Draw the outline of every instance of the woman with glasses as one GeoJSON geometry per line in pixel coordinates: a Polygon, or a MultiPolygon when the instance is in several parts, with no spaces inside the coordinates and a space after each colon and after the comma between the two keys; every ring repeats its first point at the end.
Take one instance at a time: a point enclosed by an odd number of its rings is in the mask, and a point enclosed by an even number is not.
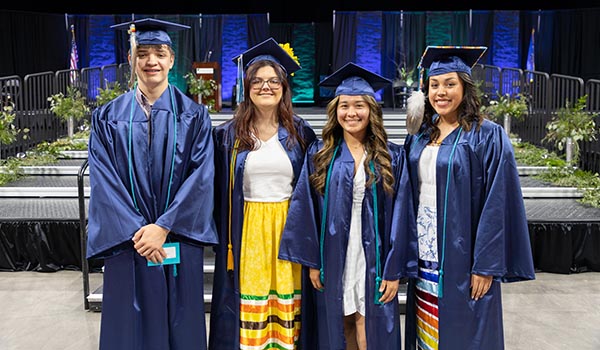
{"type": "Polygon", "coordinates": [[[215,216],[220,242],[216,249],[216,255],[209,341],[209,348],[214,350],[263,349],[297,349],[300,331],[301,283],[301,265],[277,259],[281,234],[286,220],[290,197],[304,159],[306,146],[317,137],[307,122],[295,115],[292,108],[291,88],[286,77],[301,67],[272,37],[235,58],[238,68],[244,73],[243,84],[238,86],[238,96],[243,96],[236,109],[233,118],[214,129],[215,151],[215,193],[220,193],[215,200],[215,216]]]}

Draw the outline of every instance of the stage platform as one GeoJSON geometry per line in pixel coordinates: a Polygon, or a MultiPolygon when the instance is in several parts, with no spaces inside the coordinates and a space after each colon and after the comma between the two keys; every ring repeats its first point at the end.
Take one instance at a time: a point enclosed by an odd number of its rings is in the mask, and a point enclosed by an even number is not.
{"type": "MultiPolygon", "coordinates": [[[[0,271],[30,271],[51,272],[61,270],[79,270],[84,274],[84,287],[89,273],[100,273],[103,261],[87,261],[81,257],[85,255],[81,243],[86,240],[87,209],[89,197],[89,175],[87,169],[87,152],[65,152],[64,157],[56,165],[41,167],[27,167],[23,169],[27,177],[0,187],[0,271]]],[[[535,266],[538,271],[565,274],[589,271],[600,271],[600,208],[587,207],[577,202],[581,195],[575,188],[557,188],[532,178],[541,168],[524,166],[519,168],[521,185],[525,204],[535,266]]],[[[386,118],[385,122],[390,138],[403,142],[406,132],[404,115],[398,111],[385,111],[386,118]]],[[[323,109],[302,109],[298,112],[311,123],[319,136],[326,117],[323,109]]],[[[205,300],[210,308],[210,285],[214,268],[212,250],[205,249],[206,255],[205,300]]],[[[99,308],[101,301],[101,286],[88,286],[88,290],[84,288],[86,308],[99,308]]],[[[232,117],[227,113],[213,114],[213,126],[232,117]]],[[[403,301],[399,294],[399,303],[403,301]]]]}

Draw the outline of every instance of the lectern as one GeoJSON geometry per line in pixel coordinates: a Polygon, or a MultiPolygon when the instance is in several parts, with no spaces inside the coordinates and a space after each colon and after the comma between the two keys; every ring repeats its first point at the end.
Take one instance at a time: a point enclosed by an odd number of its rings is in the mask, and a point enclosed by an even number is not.
{"type": "MultiPolygon", "coordinates": [[[[195,74],[197,78],[201,78],[206,80],[211,79],[215,80],[217,85],[217,89],[214,94],[204,98],[209,99],[214,99],[215,103],[215,109],[218,113],[220,111],[222,106],[221,89],[221,71],[220,66],[218,62],[194,62],[192,67],[195,74]]],[[[197,96],[193,96],[194,99],[197,103],[197,96]]]]}

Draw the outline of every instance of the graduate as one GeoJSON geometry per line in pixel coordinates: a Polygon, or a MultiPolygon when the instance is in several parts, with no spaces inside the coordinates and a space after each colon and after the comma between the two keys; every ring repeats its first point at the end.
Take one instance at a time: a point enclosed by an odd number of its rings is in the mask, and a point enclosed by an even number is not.
{"type": "Polygon", "coordinates": [[[306,304],[303,294],[302,269],[300,265],[277,259],[280,239],[288,210],[290,198],[304,160],[306,147],[317,137],[309,123],[295,114],[292,107],[292,89],[287,77],[301,68],[294,56],[271,37],[232,59],[238,66],[240,100],[232,119],[214,128],[215,156],[215,189],[218,194],[215,205],[215,215],[220,243],[215,249],[215,268],[210,321],[209,350],[269,349],[312,349],[311,345],[302,342],[301,315],[306,304]]]}
{"type": "Polygon", "coordinates": [[[512,145],[502,127],[481,115],[477,88],[471,76],[471,69],[486,51],[486,47],[473,47],[429,46],[421,58],[420,67],[428,70],[423,92],[417,92],[409,98],[407,111],[411,133],[405,141],[417,215],[419,277],[409,281],[405,331],[406,349],[484,349],[489,350],[504,349],[504,340],[501,295],[501,283],[535,279],[528,228],[517,168],[512,145]]]}
{"type": "Polygon", "coordinates": [[[319,86],[335,89],[335,96],[327,106],[328,119],[322,133],[322,140],[317,140],[310,145],[292,200],[280,247],[279,258],[301,264],[309,268],[313,294],[316,299],[316,317],[318,346],[313,349],[401,349],[401,332],[399,318],[398,291],[400,279],[409,275],[416,276],[416,256],[410,257],[410,241],[415,246],[413,206],[404,150],[401,146],[388,141],[383,122],[382,110],[375,98],[375,92],[392,82],[351,62],[323,80],[319,86]]]}
{"type": "Polygon", "coordinates": [[[163,350],[206,349],[207,341],[205,322],[203,272],[203,246],[217,244],[216,229],[212,215],[214,171],[211,121],[206,107],[196,103],[168,81],[168,74],[174,63],[175,57],[167,30],[181,30],[189,27],[154,19],[144,19],[112,26],[120,30],[130,29],[131,49],[129,59],[136,83],[131,90],[93,112],[89,148],[90,188],[87,258],[104,258],[102,314],[100,336],[100,350],[140,350],[159,349],[163,350]]]}

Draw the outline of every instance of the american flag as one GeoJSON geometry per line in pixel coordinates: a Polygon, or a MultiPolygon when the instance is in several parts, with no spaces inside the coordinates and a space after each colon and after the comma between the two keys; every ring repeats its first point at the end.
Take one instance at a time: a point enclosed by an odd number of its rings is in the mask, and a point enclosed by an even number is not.
{"type": "Polygon", "coordinates": [[[72,85],[76,82],[77,78],[78,62],[78,56],[77,47],[75,39],[74,25],[71,25],[71,31],[72,35],[71,46],[70,61],[70,65],[69,69],[71,70],[70,75],[70,81],[72,85]]]}

